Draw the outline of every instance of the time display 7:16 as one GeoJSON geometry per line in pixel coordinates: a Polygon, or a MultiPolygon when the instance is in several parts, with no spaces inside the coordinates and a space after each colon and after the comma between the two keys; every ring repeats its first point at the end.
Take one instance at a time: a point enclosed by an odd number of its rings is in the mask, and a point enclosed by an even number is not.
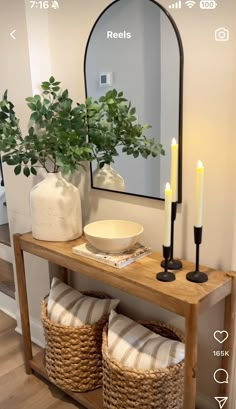
{"type": "Polygon", "coordinates": [[[49,7],[49,1],[45,0],[46,1],[30,1],[31,7],[32,8],[48,9],[49,7]]]}

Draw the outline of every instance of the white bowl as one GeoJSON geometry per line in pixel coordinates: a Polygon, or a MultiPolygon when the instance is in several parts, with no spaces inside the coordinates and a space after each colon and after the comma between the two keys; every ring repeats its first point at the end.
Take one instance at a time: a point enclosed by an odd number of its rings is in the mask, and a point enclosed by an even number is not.
{"type": "Polygon", "coordinates": [[[143,227],[139,224],[131,221],[121,220],[103,220],[88,224],[84,228],[84,232],[87,239],[89,243],[99,250],[103,252],[110,253],[119,253],[133,246],[139,239],[143,231],[143,227]]]}

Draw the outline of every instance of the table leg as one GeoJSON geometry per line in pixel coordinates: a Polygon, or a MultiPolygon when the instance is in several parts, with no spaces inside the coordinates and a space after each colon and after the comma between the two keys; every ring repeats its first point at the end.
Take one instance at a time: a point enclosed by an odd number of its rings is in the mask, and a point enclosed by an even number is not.
{"type": "Polygon", "coordinates": [[[29,315],[27,294],[26,281],[24,263],[23,252],[20,246],[20,234],[15,234],[13,237],[16,266],[17,280],[18,289],[19,305],[20,309],[21,321],[23,340],[23,344],[25,364],[26,373],[28,374],[32,373],[30,365],[30,360],[32,360],[32,347],[30,330],[29,315]]]}
{"type": "Polygon", "coordinates": [[[185,322],[186,328],[186,340],[185,363],[184,386],[184,404],[183,409],[195,409],[196,405],[196,381],[197,359],[197,352],[198,330],[198,309],[197,305],[191,305],[188,315],[185,322]]]}
{"type": "Polygon", "coordinates": [[[65,267],[59,266],[58,265],[59,271],[59,277],[61,280],[62,281],[66,284],[68,284],[68,271],[65,267]]]}
{"type": "Polygon", "coordinates": [[[235,389],[236,375],[236,341],[235,337],[236,329],[236,275],[232,275],[232,291],[230,295],[225,298],[225,312],[224,329],[228,332],[229,336],[223,345],[223,351],[229,351],[229,357],[225,356],[222,359],[222,368],[228,372],[229,376],[229,383],[227,384],[225,383],[220,385],[220,390],[221,396],[225,396],[229,397],[224,409],[236,408],[236,393],[235,389]]]}

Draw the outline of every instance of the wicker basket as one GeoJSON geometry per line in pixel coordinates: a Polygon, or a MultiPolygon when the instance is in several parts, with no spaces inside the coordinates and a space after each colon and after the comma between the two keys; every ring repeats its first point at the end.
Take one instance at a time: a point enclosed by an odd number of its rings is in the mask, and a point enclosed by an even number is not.
{"type": "MultiPolygon", "coordinates": [[[[66,391],[82,392],[98,388],[102,386],[102,356],[101,352],[102,342],[102,331],[108,317],[107,315],[93,325],[85,325],[77,327],[66,326],[52,322],[47,316],[47,305],[44,299],[42,301],[42,312],[41,317],[43,325],[46,342],[45,361],[45,366],[49,380],[66,391]]],[[[95,292],[83,292],[83,294],[103,299],[108,297],[107,295],[95,292]]]]}
{"type": "MultiPolygon", "coordinates": [[[[166,368],[161,368],[157,370],[138,370],[126,367],[115,359],[109,356],[108,348],[107,325],[104,326],[103,333],[103,343],[102,347],[103,359],[103,393],[104,409],[182,409],[183,405],[183,389],[184,367],[184,360],[176,365],[166,368]]],[[[138,322],[154,332],[166,337],[176,340],[184,341],[182,334],[177,330],[162,323],[158,323],[153,321],[140,321],[138,322]]]]}

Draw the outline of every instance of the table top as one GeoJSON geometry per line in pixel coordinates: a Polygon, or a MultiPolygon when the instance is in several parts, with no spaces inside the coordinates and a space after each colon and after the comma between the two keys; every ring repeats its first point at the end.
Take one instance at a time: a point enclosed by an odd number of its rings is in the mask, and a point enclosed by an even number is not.
{"type": "Polygon", "coordinates": [[[190,282],[186,280],[186,273],[195,269],[194,264],[182,259],[183,269],[176,271],[176,280],[168,283],[157,281],[156,274],[162,270],[160,264],[162,257],[161,253],[154,252],[147,256],[127,266],[120,269],[77,255],[72,252],[72,247],[82,244],[87,240],[83,237],[69,242],[50,242],[37,240],[33,238],[31,233],[17,234],[20,244],[22,250],[45,259],[53,263],[64,267],[73,271],[79,272],[90,277],[103,282],[128,293],[156,304],[168,310],[185,317],[189,314],[192,306],[198,307],[200,313],[217,303],[231,293],[232,285],[232,278],[231,273],[212,269],[207,267],[201,266],[201,271],[206,272],[209,279],[206,283],[198,284],[190,282]]]}

